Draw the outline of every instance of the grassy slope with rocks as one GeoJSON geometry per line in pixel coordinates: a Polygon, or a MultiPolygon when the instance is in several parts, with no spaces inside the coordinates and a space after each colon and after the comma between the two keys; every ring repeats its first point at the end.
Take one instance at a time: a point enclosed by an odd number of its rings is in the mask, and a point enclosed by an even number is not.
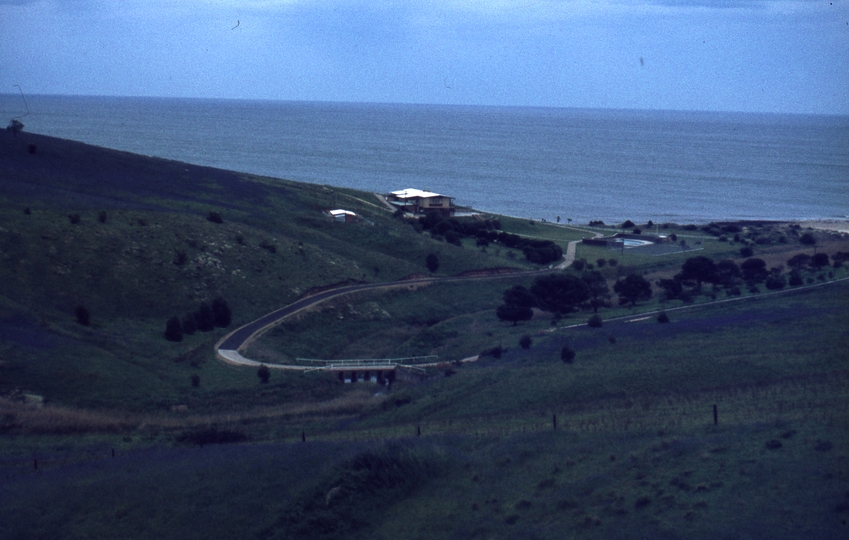
{"type": "MultiPolygon", "coordinates": [[[[235,324],[247,321],[313,290],[346,281],[387,281],[426,272],[425,256],[438,252],[441,276],[486,267],[528,267],[516,251],[464,240],[462,248],[434,239],[393,218],[369,193],[259,178],[106,150],[31,134],[0,134],[0,199],[0,475],[0,521],[14,538],[113,536],[243,538],[593,538],[840,537],[849,517],[847,325],[845,282],[769,297],[743,289],[741,301],[713,305],[708,301],[730,297],[719,287],[686,301],[661,299],[660,290],[634,307],[603,307],[601,328],[587,327],[588,310],[553,319],[541,313],[516,327],[494,316],[504,290],[515,284],[530,286],[532,277],[442,285],[340,298],[266,333],[248,352],[274,362],[299,356],[347,358],[438,354],[448,362],[496,348],[502,353],[462,366],[446,362],[417,382],[396,382],[388,393],[369,384],[344,385],[323,373],[273,373],[264,385],[255,372],[215,362],[211,347],[226,330],[197,333],[176,344],[163,340],[165,321],[222,295],[232,308],[235,324]],[[345,226],[322,216],[322,209],[350,208],[369,221],[345,226]],[[670,315],[668,325],[639,315],[661,309],[670,315]],[[79,304],[92,315],[89,327],[74,321],[79,304]],[[573,364],[559,361],[564,343],[577,353],[573,364]],[[46,397],[47,405],[22,404],[24,393],[46,397]],[[713,426],[712,405],[718,405],[719,425],[713,426]],[[518,346],[523,335],[532,338],[528,349],[518,346]],[[212,444],[247,439],[250,444],[212,444]]],[[[752,223],[732,234],[718,225],[701,230],[667,224],[661,232],[679,235],[701,250],[656,257],[580,245],[578,254],[609,281],[637,272],[652,281],[673,275],[691,255],[742,260],[739,249],[751,246],[770,268],[816,248],[799,242],[803,231],[789,225],[752,223]]],[[[584,233],[528,220],[500,218],[507,231],[566,244],[584,233]]],[[[814,284],[847,276],[845,267],[804,270],[803,279],[814,284]]],[[[848,251],[845,239],[816,232],[818,251],[848,251]]]]}

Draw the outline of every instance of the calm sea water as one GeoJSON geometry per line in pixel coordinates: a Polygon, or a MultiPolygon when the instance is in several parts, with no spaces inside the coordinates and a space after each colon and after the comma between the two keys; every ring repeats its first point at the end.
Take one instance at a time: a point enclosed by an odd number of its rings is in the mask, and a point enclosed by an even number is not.
{"type": "MultiPolygon", "coordinates": [[[[598,218],[612,224],[626,220],[687,223],[717,220],[846,218],[849,214],[849,117],[673,112],[248,101],[40,96],[27,96],[29,114],[22,118],[26,130],[128,151],[267,176],[383,192],[410,187],[426,189],[455,197],[457,203],[496,213],[554,221],[558,215],[582,223],[598,218]]],[[[27,112],[20,95],[1,95],[2,121],[27,112]]]]}

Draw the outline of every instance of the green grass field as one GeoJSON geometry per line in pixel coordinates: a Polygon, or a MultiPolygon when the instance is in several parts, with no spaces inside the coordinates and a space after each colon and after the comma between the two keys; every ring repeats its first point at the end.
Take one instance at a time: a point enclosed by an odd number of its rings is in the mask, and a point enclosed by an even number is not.
{"type": "MultiPolygon", "coordinates": [[[[372,194],[242,175],[94,148],[25,133],[0,139],[0,171],[7,180],[0,195],[0,521],[4,538],[842,538],[849,518],[849,354],[849,284],[846,267],[803,271],[804,287],[788,287],[779,295],[744,287],[739,298],[708,285],[689,301],[663,299],[657,286],[648,301],[601,308],[602,328],[587,327],[590,309],[555,318],[544,312],[516,325],[498,320],[494,311],[511,285],[531,286],[533,276],[513,276],[358,293],[331,300],[276,326],[251,344],[244,354],[269,363],[287,363],[299,358],[384,358],[438,354],[440,365],[385,387],[370,383],[343,384],[333,373],[274,371],[265,385],[254,370],[217,361],[213,346],[232,327],[187,335],[179,344],[164,340],[165,321],[220,296],[233,308],[233,325],[243,324],[307,294],[343,283],[386,282],[426,274],[425,257],[434,252],[441,262],[436,277],[495,268],[533,269],[520,252],[493,243],[482,249],[469,238],[454,246],[395,218],[372,194]],[[357,224],[336,223],[321,212],[336,207],[352,209],[365,219],[357,224]],[[75,308],[84,305],[92,318],[86,327],[75,320],[75,308]],[[559,359],[564,344],[576,351],[574,363],[559,359]],[[668,313],[670,323],[657,322],[658,311],[668,313]],[[222,224],[207,219],[210,211],[222,216],[222,224]]],[[[747,244],[773,268],[815,248],[798,243],[800,231],[786,224],[744,224],[736,241],[681,225],[659,228],[701,249],[657,257],[579,245],[577,254],[610,282],[634,272],[653,282],[676,273],[690,256],[742,260],[739,249],[747,244]]],[[[500,220],[505,231],[566,245],[598,229],[487,215],[500,220]]],[[[849,251],[846,238],[817,232],[817,251],[849,251]]]]}

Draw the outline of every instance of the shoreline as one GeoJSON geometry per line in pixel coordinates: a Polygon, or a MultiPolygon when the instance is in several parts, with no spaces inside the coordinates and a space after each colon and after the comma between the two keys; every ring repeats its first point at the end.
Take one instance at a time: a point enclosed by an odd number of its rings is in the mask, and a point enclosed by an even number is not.
{"type": "Polygon", "coordinates": [[[801,227],[834,232],[842,234],[849,234],[849,220],[829,219],[824,219],[822,220],[804,220],[796,222],[803,226],[801,227]]]}

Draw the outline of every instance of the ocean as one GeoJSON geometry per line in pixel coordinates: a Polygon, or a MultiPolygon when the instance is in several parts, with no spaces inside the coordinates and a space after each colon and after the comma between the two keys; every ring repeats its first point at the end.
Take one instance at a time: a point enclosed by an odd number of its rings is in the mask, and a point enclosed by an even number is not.
{"type": "Polygon", "coordinates": [[[29,96],[0,94],[0,110],[4,121],[19,116],[27,131],[76,140],[105,147],[271,177],[385,193],[409,187],[431,190],[455,198],[455,204],[511,216],[586,224],[589,220],[694,223],[723,220],[846,219],[849,215],[849,117],[728,113],[534,108],[107,97],[29,96]]]}

